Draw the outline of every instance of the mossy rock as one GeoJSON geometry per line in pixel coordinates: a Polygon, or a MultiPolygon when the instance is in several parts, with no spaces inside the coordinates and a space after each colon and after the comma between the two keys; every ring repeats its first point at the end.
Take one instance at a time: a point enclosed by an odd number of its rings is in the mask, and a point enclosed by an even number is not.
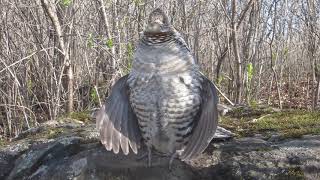
{"type": "Polygon", "coordinates": [[[274,134],[280,134],[284,138],[298,138],[304,135],[310,134],[315,135],[320,134],[320,112],[313,112],[297,110],[285,111],[279,112],[268,109],[252,110],[245,109],[247,110],[242,111],[244,108],[241,109],[236,109],[235,112],[230,113],[229,115],[221,118],[220,126],[221,126],[234,132],[240,137],[248,136],[252,136],[256,134],[262,134],[266,137],[270,137],[274,134]]]}

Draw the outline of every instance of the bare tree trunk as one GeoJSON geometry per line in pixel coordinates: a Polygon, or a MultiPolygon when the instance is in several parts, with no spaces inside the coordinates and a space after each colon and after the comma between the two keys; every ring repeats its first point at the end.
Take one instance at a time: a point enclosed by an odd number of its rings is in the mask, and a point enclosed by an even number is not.
{"type": "Polygon", "coordinates": [[[65,42],[63,38],[63,33],[62,29],[57,13],[54,3],[49,0],[41,0],[41,4],[42,4],[44,10],[50,18],[54,27],[59,44],[59,46],[60,52],[63,58],[63,66],[61,71],[60,74],[56,96],[57,100],[56,100],[58,104],[56,106],[54,117],[56,117],[58,113],[58,109],[59,107],[58,105],[60,101],[60,93],[61,89],[60,88],[63,75],[63,72],[66,70],[68,78],[68,99],[67,112],[70,113],[73,111],[73,71],[71,62],[69,56],[68,51],[65,45],[65,42]]]}
{"type": "Polygon", "coordinates": [[[316,109],[318,105],[319,93],[319,88],[320,74],[316,58],[316,54],[317,44],[315,35],[317,32],[316,33],[317,21],[316,6],[316,2],[313,0],[308,0],[307,3],[308,9],[307,22],[307,26],[309,31],[308,34],[309,35],[308,40],[308,46],[309,56],[311,64],[312,74],[312,85],[311,83],[312,91],[312,109],[314,110],[316,109]]]}
{"type": "MultiPolygon", "coordinates": [[[[145,12],[145,9],[146,3],[141,4],[143,5],[137,4],[138,8],[138,32],[140,38],[140,34],[143,30],[143,20],[145,12]]],[[[142,0],[144,1],[146,0],[142,0]]]]}
{"type": "Polygon", "coordinates": [[[241,103],[242,83],[242,64],[238,48],[238,40],[237,35],[238,37],[237,30],[235,19],[237,6],[236,4],[236,0],[232,0],[232,33],[233,33],[232,37],[234,37],[232,42],[234,53],[235,60],[236,66],[236,103],[239,104],[241,103]]]}
{"type": "MultiPolygon", "coordinates": [[[[112,40],[112,36],[111,29],[109,23],[108,17],[106,11],[106,7],[104,1],[105,0],[96,0],[96,1],[100,7],[100,10],[101,16],[103,20],[105,28],[105,30],[108,40],[112,40]]],[[[115,46],[112,46],[111,49],[111,62],[112,70],[114,71],[116,68],[116,63],[115,54],[116,54],[115,50],[115,46]]]]}
{"type": "MultiPolygon", "coordinates": [[[[245,44],[243,49],[244,53],[244,61],[243,59],[244,64],[251,65],[253,69],[253,67],[252,59],[252,54],[254,53],[255,49],[256,46],[252,46],[253,43],[254,45],[253,39],[254,41],[254,37],[256,34],[256,12],[255,3],[253,3],[252,6],[249,18],[249,22],[250,27],[248,31],[248,35],[247,35],[245,44]]],[[[245,93],[247,104],[249,104],[250,106],[251,100],[251,86],[252,82],[253,72],[249,72],[247,66],[246,70],[247,69],[245,81],[245,93]]]]}
{"type": "Polygon", "coordinates": [[[268,97],[267,100],[268,98],[267,103],[269,106],[271,102],[271,96],[272,96],[271,92],[272,94],[272,89],[274,76],[272,76],[271,79],[268,91],[268,97]]]}
{"type": "Polygon", "coordinates": [[[113,0],[112,7],[112,15],[113,19],[112,24],[113,22],[113,27],[114,41],[115,42],[112,48],[116,49],[115,50],[115,54],[113,56],[115,57],[113,57],[115,65],[113,69],[115,72],[117,68],[117,64],[116,64],[118,59],[121,59],[122,52],[121,51],[121,36],[119,28],[118,7],[119,5],[119,0],[113,0]]]}
{"type": "MultiPolygon", "coordinates": [[[[232,27],[232,29],[231,35],[228,42],[228,43],[223,50],[221,54],[218,58],[218,62],[216,72],[217,79],[219,79],[220,75],[221,66],[226,56],[229,49],[229,44],[231,44],[234,40],[234,31],[232,27]]],[[[248,11],[252,4],[253,2],[254,4],[255,0],[250,0],[246,6],[245,7],[243,11],[241,12],[240,17],[236,25],[236,30],[238,30],[238,29],[242,23],[245,18],[246,15],[248,11]]],[[[232,3],[236,3],[234,2],[232,1],[232,3]]]]}
{"type": "MultiPolygon", "coordinates": [[[[275,2],[274,7],[273,27],[273,30],[269,46],[270,50],[270,66],[272,71],[276,86],[277,90],[278,99],[279,103],[278,104],[280,109],[282,109],[282,105],[281,92],[280,85],[277,74],[276,69],[278,56],[278,51],[277,49],[275,53],[273,50],[273,45],[275,37],[276,26],[277,8],[277,2],[275,2]]],[[[268,98],[268,105],[270,102],[270,98],[268,98]]],[[[269,93],[272,93],[271,89],[269,93]]]]}
{"type": "Polygon", "coordinates": [[[259,94],[261,87],[261,80],[262,76],[263,64],[262,64],[259,69],[258,79],[256,91],[255,95],[255,99],[259,99],[260,97],[257,96],[260,95],[260,92],[259,94]]]}
{"type": "Polygon", "coordinates": [[[198,4],[198,15],[197,13],[198,18],[196,18],[194,25],[196,28],[196,30],[194,36],[194,43],[193,48],[194,46],[194,51],[196,62],[199,62],[199,48],[200,50],[199,44],[199,40],[201,24],[201,17],[200,19],[201,13],[201,1],[199,1],[198,4]]]}
{"type": "Polygon", "coordinates": [[[320,91],[320,78],[318,78],[318,80],[316,90],[315,105],[315,109],[317,109],[319,101],[320,91]]]}
{"type": "Polygon", "coordinates": [[[307,75],[307,87],[306,100],[308,101],[310,97],[309,92],[310,86],[310,82],[309,75],[307,75]]]}
{"type": "Polygon", "coordinates": [[[275,79],[274,77],[277,89],[278,101],[280,102],[278,104],[280,109],[282,109],[282,103],[281,92],[280,85],[277,74],[274,67],[272,69],[275,79]]]}

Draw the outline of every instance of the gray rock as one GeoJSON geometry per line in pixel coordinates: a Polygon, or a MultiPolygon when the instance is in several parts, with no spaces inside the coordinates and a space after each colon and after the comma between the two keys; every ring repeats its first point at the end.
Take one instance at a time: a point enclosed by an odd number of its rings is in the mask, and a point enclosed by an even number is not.
{"type": "Polygon", "coordinates": [[[232,111],[232,108],[224,104],[218,104],[217,107],[219,114],[219,115],[224,116],[229,112],[232,111]]]}
{"type": "Polygon", "coordinates": [[[218,126],[214,136],[213,139],[216,140],[227,140],[233,137],[234,137],[234,133],[233,133],[230,131],[218,126]]]}
{"type": "Polygon", "coordinates": [[[320,136],[305,136],[299,139],[289,139],[276,143],[278,144],[268,142],[258,138],[247,138],[235,139],[229,142],[217,143],[215,145],[216,149],[212,151],[211,157],[219,157],[210,162],[206,169],[202,169],[203,179],[284,179],[320,179],[320,136]]]}
{"type": "MultiPolygon", "coordinates": [[[[147,163],[147,159],[139,160],[136,159],[143,154],[144,150],[138,155],[130,154],[128,157],[121,154],[116,155],[111,152],[107,152],[99,142],[97,133],[94,125],[88,125],[86,126],[59,126],[59,132],[57,136],[39,136],[41,133],[53,131],[55,129],[40,128],[40,130],[26,134],[15,141],[4,147],[0,147],[0,179],[16,180],[17,179],[41,179],[45,180],[56,179],[116,179],[122,180],[133,179],[158,180],[167,179],[171,180],[188,179],[278,179],[320,179],[320,136],[304,136],[299,139],[288,139],[276,141],[266,141],[260,136],[241,138],[222,138],[224,141],[213,141],[204,153],[196,159],[186,162],[175,160],[171,170],[168,169],[169,158],[153,155],[153,163],[152,167],[146,167],[147,163]]],[[[223,136],[232,133],[224,129],[220,129],[219,133],[223,136]]]]}
{"type": "Polygon", "coordinates": [[[11,162],[14,161],[15,157],[15,156],[9,153],[5,152],[0,152],[0,179],[4,179],[10,172],[11,170],[14,166],[15,165],[11,162]]]}

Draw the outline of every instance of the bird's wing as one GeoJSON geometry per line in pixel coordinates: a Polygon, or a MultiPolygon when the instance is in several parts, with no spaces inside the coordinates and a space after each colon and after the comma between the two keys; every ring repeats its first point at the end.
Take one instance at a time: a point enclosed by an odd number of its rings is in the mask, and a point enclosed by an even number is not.
{"type": "Polygon", "coordinates": [[[202,100],[201,104],[201,108],[199,114],[195,120],[195,125],[192,131],[193,131],[191,136],[183,152],[180,157],[183,160],[189,160],[197,156],[203,152],[207,147],[212,139],[215,133],[217,127],[218,121],[218,109],[217,111],[218,98],[215,87],[212,82],[203,76],[202,88],[201,95],[202,100]]]}
{"type": "Polygon", "coordinates": [[[111,91],[111,95],[107,99],[105,103],[101,108],[98,113],[96,118],[97,128],[100,133],[100,138],[102,143],[108,151],[113,150],[113,152],[118,154],[120,147],[126,156],[129,152],[130,147],[136,155],[140,145],[141,137],[140,131],[138,125],[137,119],[130,105],[129,100],[129,88],[127,82],[128,74],[118,80],[113,87],[111,91]]]}

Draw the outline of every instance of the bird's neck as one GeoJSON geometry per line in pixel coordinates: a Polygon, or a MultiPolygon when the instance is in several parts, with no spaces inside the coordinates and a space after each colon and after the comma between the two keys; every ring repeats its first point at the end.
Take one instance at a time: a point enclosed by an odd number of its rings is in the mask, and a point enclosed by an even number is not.
{"type": "Polygon", "coordinates": [[[142,39],[141,39],[143,43],[150,45],[159,44],[167,42],[173,39],[174,35],[174,32],[172,31],[169,31],[165,32],[144,32],[142,39]]]}

